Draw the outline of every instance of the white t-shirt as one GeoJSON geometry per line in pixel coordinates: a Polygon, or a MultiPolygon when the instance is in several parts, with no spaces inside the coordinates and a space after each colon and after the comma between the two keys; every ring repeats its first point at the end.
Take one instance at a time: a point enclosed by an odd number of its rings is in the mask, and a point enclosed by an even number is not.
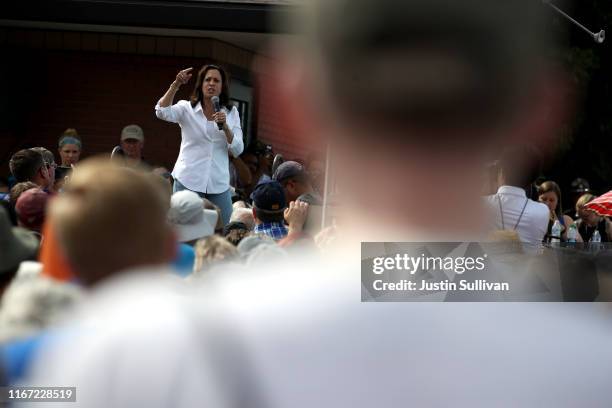
{"type": "Polygon", "coordinates": [[[229,113],[226,108],[222,108],[227,114],[226,121],[234,136],[231,144],[227,143],[227,139],[224,132],[218,129],[217,123],[210,121],[204,116],[202,107],[199,102],[193,109],[189,101],[182,100],[173,105],[166,107],[155,106],[156,116],[161,119],[169,122],[178,123],[181,128],[181,144],[179,154],[172,173],[173,177],[190,190],[203,193],[219,194],[229,189],[229,165],[228,152],[237,157],[241,154],[244,148],[240,118],[237,110],[234,106],[229,113]]]}

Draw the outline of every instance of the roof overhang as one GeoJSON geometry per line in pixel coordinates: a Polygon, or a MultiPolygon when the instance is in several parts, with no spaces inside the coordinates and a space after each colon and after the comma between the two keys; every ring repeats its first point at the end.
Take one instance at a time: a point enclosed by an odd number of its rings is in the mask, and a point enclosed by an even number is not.
{"type": "Polygon", "coordinates": [[[48,0],[42,1],[4,1],[2,16],[3,20],[105,26],[117,26],[190,30],[262,33],[278,32],[278,27],[270,23],[276,19],[282,19],[289,15],[293,7],[289,1],[256,0],[224,1],[189,0],[185,1],[159,0],[48,0]]]}

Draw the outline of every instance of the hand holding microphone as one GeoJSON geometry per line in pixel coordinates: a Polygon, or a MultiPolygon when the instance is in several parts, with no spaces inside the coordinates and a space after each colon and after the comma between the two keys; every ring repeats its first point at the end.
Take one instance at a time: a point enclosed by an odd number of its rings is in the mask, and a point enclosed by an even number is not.
{"type": "Polygon", "coordinates": [[[215,112],[213,116],[214,121],[218,124],[218,128],[221,132],[224,128],[224,127],[226,120],[226,116],[225,112],[221,110],[219,98],[218,96],[214,96],[210,99],[213,105],[214,112],[215,112]]]}

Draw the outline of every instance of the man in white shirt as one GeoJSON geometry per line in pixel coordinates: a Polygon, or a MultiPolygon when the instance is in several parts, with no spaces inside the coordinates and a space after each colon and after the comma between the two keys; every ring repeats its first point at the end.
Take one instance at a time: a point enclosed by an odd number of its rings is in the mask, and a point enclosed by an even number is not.
{"type": "Polygon", "coordinates": [[[490,195],[485,198],[489,213],[492,230],[507,230],[516,231],[525,251],[529,253],[536,253],[540,248],[547,230],[550,211],[545,204],[529,199],[523,186],[529,186],[537,176],[537,155],[534,150],[526,146],[518,146],[504,150],[499,161],[498,180],[499,187],[496,194],[490,195]]]}

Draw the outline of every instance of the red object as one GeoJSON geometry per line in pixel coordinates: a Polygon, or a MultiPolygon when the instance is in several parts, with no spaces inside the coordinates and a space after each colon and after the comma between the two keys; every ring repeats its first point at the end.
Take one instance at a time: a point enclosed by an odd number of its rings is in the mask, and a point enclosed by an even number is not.
{"type": "Polygon", "coordinates": [[[22,193],[17,200],[15,207],[18,217],[19,225],[30,230],[41,232],[45,217],[47,203],[50,195],[39,188],[32,188],[22,193]]]}
{"type": "Polygon", "coordinates": [[[51,222],[49,221],[44,224],[43,235],[44,238],[41,244],[41,248],[39,254],[39,260],[43,266],[42,274],[44,275],[60,281],[71,281],[75,276],[66,256],[56,235],[56,231],[51,222]]]}
{"type": "Polygon", "coordinates": [[[595,211],[599,215],[608,217],[612,216],[612,191],[610,191],[594,199],[586,204],[585,208],[595,211]]]}

